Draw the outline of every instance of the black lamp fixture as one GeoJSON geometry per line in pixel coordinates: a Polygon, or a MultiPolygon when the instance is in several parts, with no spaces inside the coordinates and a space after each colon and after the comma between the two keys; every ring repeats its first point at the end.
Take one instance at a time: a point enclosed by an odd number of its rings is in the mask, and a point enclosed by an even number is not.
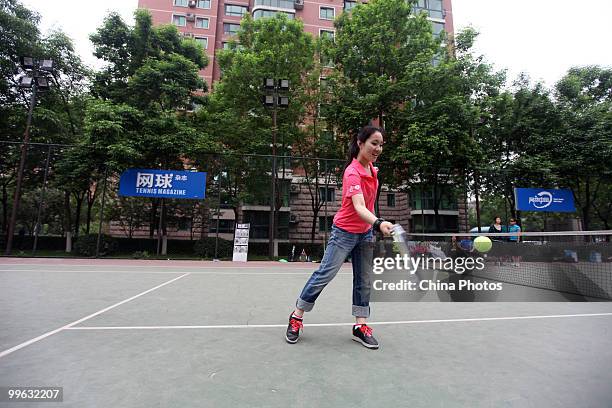
{"type": "Polygon", "coordinates": [[[264,95],[264,105],[268,107],[273,107],[274,105],[274,95],[264,95]]]}
{"type": "Polygon", "coordinates": [[[34,69],[35,67],[35,60],[31,57],[21,57],[20,60],[22,67],[27,70],[30,69],[34,69]]]}
{"type": "Polygon", "coordinates": [[[44,71],[51,72],[53,69],[53,60],[47,59],[43,59],[45,60],[41,60],[39,64],[39,68],[44,71]]]}
{"type": "Polygon", "coordinates": [[[49,59],[37,60],[32,57],[20,57],[20,64],[25,74],[21,76],[18,81],[18,87],[23,88],[31,88],[36,84],[36,90],[41,91],[49,90],[49,80],[48,73],[53,72],[54,61],[49,59]]]}
{"type": "Polygon", "coordinates": [[[277,80],[273,78],[265,78],[263,82],[263,87],[265,91],[265,94],[262,99],[265,106],[270,107],[281,107],[286,108],[289,104],[289,96],[280,95],[280,92],[288,92],[290,88],[290,81],[287,79],[283,79],[277,80]]]}
{"type": "Polygon", "coordinates": [[[275,80],[271,78],[268,78],[264,79],[264,88],[270,90],[276,89],[275,88],[275,80]]]}
{"type": "Polygon", "coordinates": [[[33,84],[33,78],[29,76],[23,76],[19,78],[18,85],[21,88],[31,88],[33,84]]]}
{"type": "Polygon", "coordinates": [[[289,98],[285,96],[279,96],[278,99],[278,106],[284,107],[288,107],[289,103],[289,98]]]}

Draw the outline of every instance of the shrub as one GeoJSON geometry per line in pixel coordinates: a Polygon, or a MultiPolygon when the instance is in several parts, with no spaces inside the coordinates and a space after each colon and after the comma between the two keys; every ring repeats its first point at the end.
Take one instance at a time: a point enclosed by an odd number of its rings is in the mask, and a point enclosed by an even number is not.
{"type": "Polygon", "coordinates": [[[132,258],[135,259],[149,259],[151,255],[150,255],[148,251],[137,251],[132,254],[132,258]]]}
{"type": "MultiPolygon", "coordinates": [[[[205,258],[213,258],[215,255],[215,237],[206,237],[197,241],[194,246],[194,252],[198,257],[205,258]]],[[[232,256],[233,250],[233,241],[231,241],[219,238],[218,241],[218,247],[217,258],[227,258],[232,256]]]]}

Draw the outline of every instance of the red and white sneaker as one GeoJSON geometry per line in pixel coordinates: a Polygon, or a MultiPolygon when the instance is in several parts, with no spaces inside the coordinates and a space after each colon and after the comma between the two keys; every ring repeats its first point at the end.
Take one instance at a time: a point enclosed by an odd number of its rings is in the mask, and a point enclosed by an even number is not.
{"type": "Polygon", "coordinates": [[[378,349],[379,345],[378,341],[373,337],[372,330],[370,327],[365,324],[357,324],[353,326],[353,340],[359,342],[364,346],[370,349],[378,349]]]}
{"type": "Polygon", "coordinates": [[[289,322],[288,327],[286,333],[286,341],[291,344],[293,344],[297,342],[301,333],[303,329],[303,319],[296,316],[292,313],[289,318],[289,322]]]}

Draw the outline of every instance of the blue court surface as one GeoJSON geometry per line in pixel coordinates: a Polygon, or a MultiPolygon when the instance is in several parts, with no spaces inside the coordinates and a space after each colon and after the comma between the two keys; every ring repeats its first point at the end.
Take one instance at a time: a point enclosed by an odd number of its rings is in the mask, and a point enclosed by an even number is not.
{"type": "Polygon", "coordinates": [[[177,261],[67,260],[1,258],[0,263],[0,387],[63,387],[63,402],[0,402],[1,407],[478,407],[612,407],[612,302],[569,302],[562,296],[547,302],[442,302],[436,301],[373,303],[370,323],[381,345],[379,350],[368,350],[352,340],[351,292],[352,272],[348,262],[322,294],[312,312],[306,315],[304,333],[296,345],[287,344],[284,337],[289,314],[302,287],[318,264],[300,263],[249,263],[177,261]]]}

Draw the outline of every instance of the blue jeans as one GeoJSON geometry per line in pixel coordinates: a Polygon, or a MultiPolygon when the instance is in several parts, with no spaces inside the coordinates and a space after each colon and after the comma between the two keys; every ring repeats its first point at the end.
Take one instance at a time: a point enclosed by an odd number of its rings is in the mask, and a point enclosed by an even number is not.
{"type": "Polygon", "coordinates": [[[296,302],[296,307],[305,311],[311,311],[317,298],[328,283],[334,278],[349,254],[351,255],[353,274],[353,289],[352,312],[353,316],[367,318],[370,314],[369,302],[370,296],[370,289],[369,268],[371,268],[371,259],[368,255],[372,240],[372,229],[364,233],[351,233],[333,225],[329,241],[319,268],[310,277],[296,302]]]}

